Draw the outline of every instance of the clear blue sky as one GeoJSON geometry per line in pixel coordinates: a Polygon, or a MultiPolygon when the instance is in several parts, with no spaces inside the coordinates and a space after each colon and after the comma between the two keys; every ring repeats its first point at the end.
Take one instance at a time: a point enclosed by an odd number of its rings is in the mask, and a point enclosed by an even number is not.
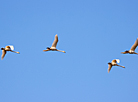
{"type": "MultiPolygon", "coordinates": [[[[138,64],[137,66],[138,59],[138,55],[122,55],[121,52],[130,49],[138,36],[138,0],[65,0],[0,0],[0,47],[4,47],[7,45],[15,45],[15,51],[19,51],[21,55],[9,52],[8,52],[4,59],[0,61],[0,102],[138,102],[138,64]],[[51,47],[55,34],[58,34],[59,40],[57,47],[59,49],[64,50],[68,53],[52,52],[42,52],[47,46],[51,47]],[[107,71],[108,67],[108,62],[118,57],[121,61],[120,64],[126,67],[125,69],[117,67],[114,67],[108,75],[107,71]]],[[[138,47],[135,51],[138,52],[138,47]]]]}

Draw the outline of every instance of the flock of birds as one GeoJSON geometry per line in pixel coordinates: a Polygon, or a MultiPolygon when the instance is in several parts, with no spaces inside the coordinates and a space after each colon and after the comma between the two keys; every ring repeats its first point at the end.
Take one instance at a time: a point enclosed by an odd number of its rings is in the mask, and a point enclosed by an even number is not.
{"type": "MultiPolygon", "coordinates": [[[[47,49],[42,51],[45,51],[43,52],[48,51],[57,51],[65,53],[67,52],[60,50],[56,49],[56,48],[58,41],[58,35],[56,33],[55,38],[55,39],[51,47],[47,47],[47,49]]],[[[20,53],[16,51],[12,51],[14,50],[14,47],[11,45],[6,46],[5,48],[1,48],[2,52],[2,54],[1,59],[2,61],[5,56],[8,50],[9,51],[13,52],[19,54],[20,54],[20,53]]]]}
{"type": "MultiPolygon", "coordinates": [[[[138,37],[135,42],[132,46],[130,50],[126,50],[125,52],[120,52],[123,54],[137,54],[138,56],[138,53],[135,52],[135,50],[138,45],[138,37]]],[[[115,59],[113,60],[111,61],[113,62],[109,62],[108,65],[108,73],[109,73],[113,65],[114,66],[118,66],[124,68],[126,67],[116,64],[120,62],[120,60],[119,59],[115,59]]]]}
{"type": "MultiPolygon", "coordinates": [[[[65,53],[67,52],[60,50],[59,51],[56,47],[58,42],[58,36],[56,33],[54,41],[51,47],[47,47],[46,50],[43,50],[44,52],[49,51],[57,51],[65,53]]],[[[12,51],[14,50],[14,47],[11,45],[6,46],[5,48],[1,48],[2,52],[2,54],[1,59],[2,61],[5,56],[8,50],[9,51],[13,52],[19,54],[20,54],[20,53],[16,51],[12,51]]],[[[138,45],[138,37],[135,42],[132,46],[130,50],[126,50],[125,52],[120,52],[123,54],[137,54],[138,56],[138,53],[135,52],[135,50],[138,45]]],[[[126,67],[116,64],[120,62],[120,60],[119,59],[115,59],[113,60],[111,61],[113,62],[109,62],[108,65],[108,73],[109,73],[113,65],[114,66],[118,66],[124,68],[126,67]]]]}

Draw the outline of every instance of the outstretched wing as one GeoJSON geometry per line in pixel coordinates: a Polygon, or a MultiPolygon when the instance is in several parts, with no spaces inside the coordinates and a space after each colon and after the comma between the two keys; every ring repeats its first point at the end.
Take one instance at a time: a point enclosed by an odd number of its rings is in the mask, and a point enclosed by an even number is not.
{"type": "Polygon", "coordinates": [[[115,65],[123,68],[124,68],[126,67],[116,64],[118,65],[115,65]]]}
{"type": "Polygon", "coordinates": [[[138,37],[133,45],[132,44],[131,50],[134,51],[135,51],[135,50],[138,45],[138,37]]]}
{"type": "Polygon", "coordinates": [[[112,67],[112,65],[110,64],[108,64],[108,73],[109,73],[112,67]]]}
{"type": "Polygon", "coordinates": [[[4,57],[5,56],[6,52],[5,50],[2,50],[2,54],[1,59],[2,61],[4,57]]]}
{"type": "Polygon", "coordinates": [[[55,38],[55,39],[51,47],[56,47],[58,40],[58,35],[56,33],[55,38]]]}

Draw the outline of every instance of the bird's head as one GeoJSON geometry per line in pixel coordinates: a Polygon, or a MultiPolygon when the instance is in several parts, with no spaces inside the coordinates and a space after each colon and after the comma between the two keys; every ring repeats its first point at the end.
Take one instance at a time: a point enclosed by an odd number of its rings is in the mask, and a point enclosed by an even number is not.
{"type": "Polygon", "coordinates": [[[107,64],[112,64],[110,62],[107,64]]]}
{"type": "Polygon", "coordinates": [[[50,47],[47,47],[47,49],[50,49],[50,47]]]}
{"type": "Polygon", "coordinates": [[[1,48],[1,50],[4,50],[4,48],[1,48]]]}

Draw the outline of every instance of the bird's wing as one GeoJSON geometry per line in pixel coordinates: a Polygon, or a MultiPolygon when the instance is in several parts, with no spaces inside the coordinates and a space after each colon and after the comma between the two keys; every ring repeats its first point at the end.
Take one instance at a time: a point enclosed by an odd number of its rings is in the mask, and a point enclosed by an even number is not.
{"type": "Polygon", "coordinates": [[[109,73],[112,67],[112,65],[110,64],[108,64],[108,73],[109,73]]]}
{"type": "Polygon", "coordinates": [[[4,50],[2,50],[2,54],[1,58],[3,61],[4,55],[5,57],[6,51],[4,50]]]}
{"type": "Polygon", "coordinates": [[[58,40],[58,35],[56,33],[55,38],[55,39],[51,47],[56,47],[58,40]]]}
{"type": "Polygon", "coordinates": [[[125,67],[117,64],[117,66],[124,68],[125,68],[125,67]]]}
{"type": "Polygon", "coordinates": [[[135,50],[138,45],[138,37],[133,45],[132,44],[131,50],[135,51],[135,50]]]}

